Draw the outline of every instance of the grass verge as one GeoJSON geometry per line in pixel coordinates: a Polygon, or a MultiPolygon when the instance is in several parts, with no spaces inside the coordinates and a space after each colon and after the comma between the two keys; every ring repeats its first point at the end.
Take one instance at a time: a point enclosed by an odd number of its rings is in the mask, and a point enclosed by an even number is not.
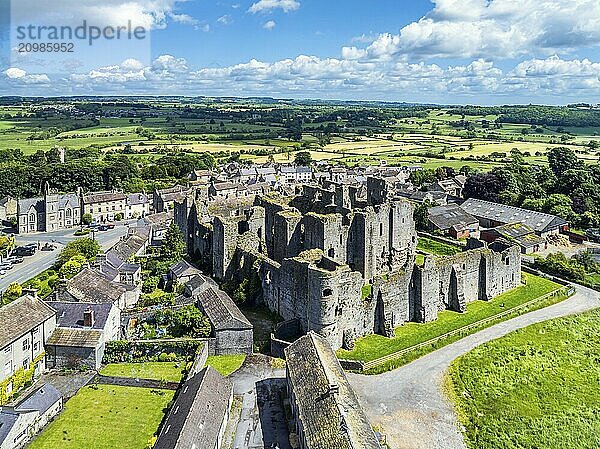
{"type": "Polygon", "coordinates": [[[64,411],[30,444],[29,449],[145,449],[160,425],[166,409],[173,397],[174,391],[153,390],[142,388],[98,385],[84,387],[66,403],[64,411]]]}
{"type": "Polygon", "coordinates": [[[526,284],[503,294],[491,301],[476,301],[467,305],[467,312],[463,314],[450,311],[440,312],[437,320],[427,323],[407,323],[395,329],[395,337],[390,339],[379,335],[371,335],[357,340],[353,351],[338,350],[337,354],[340,359],[355,360],[366,362],[372,362],[400,351],[409,350],[398,357],[366,370],[365,374],[376,374],[394,369],[433,351],[473,333],[497,323],[528,312],[551,305],[566,299],[566,295],[559,295],[547,298],[528,307],[516,309],[514,313],[495,320],[483,322],[479,327],[476,323],[512,309],[516,308],[559,289],[560,285],[547,279],[529,274],[523,273],[526,284]],[[466,326],[471,326],[463,332],[435,341],[430,345],[420,346],[410,351],[411,347],[422,344],[451,332],[458,330],[466,326]]]}
{"type": "Polygon", "coordinates": [[[456,403],[459,419],[465,428],[465,439],[469,448],[486,449],[506,448],[585,449],[600,446],[600,389],[596,388],[600,378],[599,362],[600,346],[600,309],[583,314],[556,319],[530,326],[483,345],[456,360],[451,366],[449,373],[450,398],[456,403]]]}

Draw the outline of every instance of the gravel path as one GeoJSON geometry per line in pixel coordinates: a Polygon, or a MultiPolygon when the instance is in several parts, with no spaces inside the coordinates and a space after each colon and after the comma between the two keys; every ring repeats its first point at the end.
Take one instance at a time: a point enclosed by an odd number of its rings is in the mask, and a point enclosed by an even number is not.
{"type": "Polygon", "coordinates": [[[561,303],[520,316],[478,332],[429,354],[394,371],[374,376],[348,374],[349,379],[373,425],[381,429],[388,439],[388,443],[392,449],[465,449],[466,445],[459,428],[456,415],[442,391],[441,382],[444,374],[453,360],[486,342],[503,336],[515,330],[543,321],[600,307],[600,293],[581,286],[577,286],[575,295],[561,303]]]}

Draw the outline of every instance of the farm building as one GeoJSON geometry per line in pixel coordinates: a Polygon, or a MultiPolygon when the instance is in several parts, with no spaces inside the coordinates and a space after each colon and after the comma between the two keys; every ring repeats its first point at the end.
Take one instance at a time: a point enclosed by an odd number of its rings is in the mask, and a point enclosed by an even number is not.
{"type": "Polygon", "coordinates": [[[478,219],[481,227],[488,228],[493,228],[512,223],[522,223],[533,229],[536,234],[542,237],[546,237],[553,234],[558,234],[562,231],[568,231],[569,222],[557,216],[544,213],[486,201],[477,199],[467,199],[461,206],[464,211],[478,219]]]}
{"type": "Polygon", "coordinates": [[[464,211],[461,207],[455,204],[449,204],[430,208],[428,214],[428,223],[431,231],[440,231],[454,238],[459,239],[477,236],[479,229],[479,223],[477,219],[464,211]]]}
{"type": "Polygon", "coordinates": [[[534,230],[525,224],[519,223],[513,223],[481,231],[481,240],[491,243],[499,238],[503,238],[513,243],[516,243],[520,247],[522,254],[531,254],[547,248],[548,244],[544,238],[536,234],[534,230]]]}

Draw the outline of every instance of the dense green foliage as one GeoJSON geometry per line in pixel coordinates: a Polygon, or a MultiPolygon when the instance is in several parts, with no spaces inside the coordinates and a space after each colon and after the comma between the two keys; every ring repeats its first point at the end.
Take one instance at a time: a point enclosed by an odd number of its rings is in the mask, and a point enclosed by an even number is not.
{"type": "Polygon", "coordinates": [[[468,447],[474,449],[564,449],[588,449],[600,446],[600,388],[600,372],[598,356],[600,352],[600,310],[585,314],[561,318],[531,326],[479,347],[455,361],[450,370],[453,396],[458,408],[460,420],[464,427],[468,447]]]}
{"type": "Polygon", "coordinates": [[[132,363],[147,362],[158,362],[162,354],[175,354],[177,361],[191,360],[202,349],[204,342],[192,339],[185,339],[177,341],[159,341],[143,342],[131,340],[110,341],[106,343],[106,347],[103,360],[104,364],[126,362],[132,363]]]}
{"type": "Polygon", "coordinates": [[[600,280],[599,276],[600,270],[600,264],[596,263],[591,252],[588,250],[581,252],[568,259],[563,253],[559,252],[548,255],[546,258],[538,257],[535,260],[535,267],[541,271],[575,282],[585,285],[591,288],[600,289],[600,280]]]}
{"type": "Polygon", "coordinates": [[[585,165],[569,148],[555,148],[547,153],[548,167],[541,167],[525,164],[522,154],[518,151],[511,151],[512,163],[496,168],[488,173],[476,173],[468,178],[464,191],[465,196],[497,202],[552,214],[562,217],[577,227],[594,227],[600,225],[600,165],[585,165]]]}

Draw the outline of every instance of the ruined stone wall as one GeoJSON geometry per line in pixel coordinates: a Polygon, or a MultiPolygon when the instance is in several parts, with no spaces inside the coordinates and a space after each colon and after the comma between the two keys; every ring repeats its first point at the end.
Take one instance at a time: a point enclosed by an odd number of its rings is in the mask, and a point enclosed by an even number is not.
{"type": "Polygon", "coordinates": [[[239,232],[239,219],[227,219],[216,216],[213,221],[213,240],[212,244],[213,252],[213,276],[218,280],[224,280],[230,268],[230,264],[236,251],[239,232]]]}

